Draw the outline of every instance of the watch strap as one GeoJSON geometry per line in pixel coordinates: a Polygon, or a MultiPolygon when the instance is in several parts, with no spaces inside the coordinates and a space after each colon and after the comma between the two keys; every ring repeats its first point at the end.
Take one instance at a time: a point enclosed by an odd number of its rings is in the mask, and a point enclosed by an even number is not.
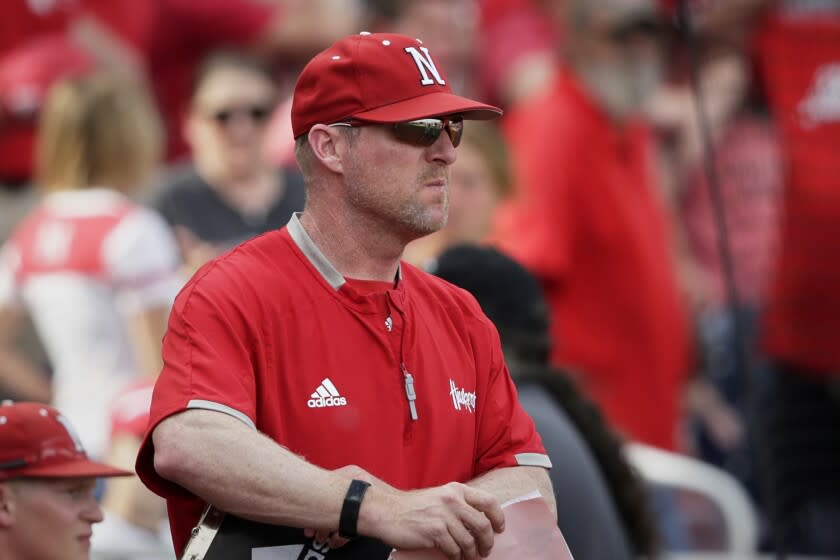
{"type": "Polygon", "coordinates": [[[358,519],[361,503],[365,493],[371,485],[367,482],[353,478],[349,487],[342,506],[339,523],[339,535],[344,538],[354,538],[358,537],[357,528],[358,519]]]}

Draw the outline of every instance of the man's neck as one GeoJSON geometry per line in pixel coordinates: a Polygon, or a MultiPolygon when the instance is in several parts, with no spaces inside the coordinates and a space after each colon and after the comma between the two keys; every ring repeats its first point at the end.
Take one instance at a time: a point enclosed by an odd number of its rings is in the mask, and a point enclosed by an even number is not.
{"type": "Polygon", "coordinates": [[[393,281],[396,276],[405,243],[381,224],[357,215],[339,211],[330,211],[327,207],[314,204],[308,204],[300,219],[301,225],[318,248],[341,275],[345,277],[365,280],[393,281]]]}

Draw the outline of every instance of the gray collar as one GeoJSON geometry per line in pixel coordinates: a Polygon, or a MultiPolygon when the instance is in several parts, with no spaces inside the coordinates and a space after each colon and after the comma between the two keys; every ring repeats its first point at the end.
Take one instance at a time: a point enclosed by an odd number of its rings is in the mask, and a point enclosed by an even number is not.
{"type": "MultiPolygon", "coordinates": [[[[346,283],[345,279],[329,261],[317,246],[300,223],[299,216],[303,213],[297,212],[292,215],[287,225],[287,228],[292,239],[301,251],[329,284],[333,289],[338,290],[346,283]]],[[[401,262],[397,271],[396,278],[398,282],[402,280],[401,262]]]]}

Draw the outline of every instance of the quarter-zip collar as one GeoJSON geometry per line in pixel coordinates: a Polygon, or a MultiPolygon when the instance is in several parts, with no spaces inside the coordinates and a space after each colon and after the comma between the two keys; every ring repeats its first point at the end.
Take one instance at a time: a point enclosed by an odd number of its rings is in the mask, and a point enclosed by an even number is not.
{"type": "Polygon", "coordinates": [[[301,224],[299,219],[300,213],[294,213],[286,226],[291,239],[317,272],[332,289],[338,298],[360,311],[371,313],[383,310],[387,300],[398,303],[402,309],[405,295],[401,263],[398,268],[395,280],[396,287],[384,293],[365,294],[353,288],[320,250],[301,224]]]}

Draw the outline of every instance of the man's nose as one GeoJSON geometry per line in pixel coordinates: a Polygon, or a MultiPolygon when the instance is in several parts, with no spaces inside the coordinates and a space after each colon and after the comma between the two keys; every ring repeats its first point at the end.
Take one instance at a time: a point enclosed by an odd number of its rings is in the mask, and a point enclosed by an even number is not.
{"type": "Polygon", "coordinates": [[[91,497],[82,511],[82,518],[86,521],[93,524],[98,523],[103,521],[104,515],[101,507],[94,497],[91,497]]]}
{"type": "Polygon", "coordinates": [[[428,148],[428,160],[440,163],[447,166],[452,165],[456,160],[457,152],[447,131],[443,131],[437,141],[428,148]]]}

